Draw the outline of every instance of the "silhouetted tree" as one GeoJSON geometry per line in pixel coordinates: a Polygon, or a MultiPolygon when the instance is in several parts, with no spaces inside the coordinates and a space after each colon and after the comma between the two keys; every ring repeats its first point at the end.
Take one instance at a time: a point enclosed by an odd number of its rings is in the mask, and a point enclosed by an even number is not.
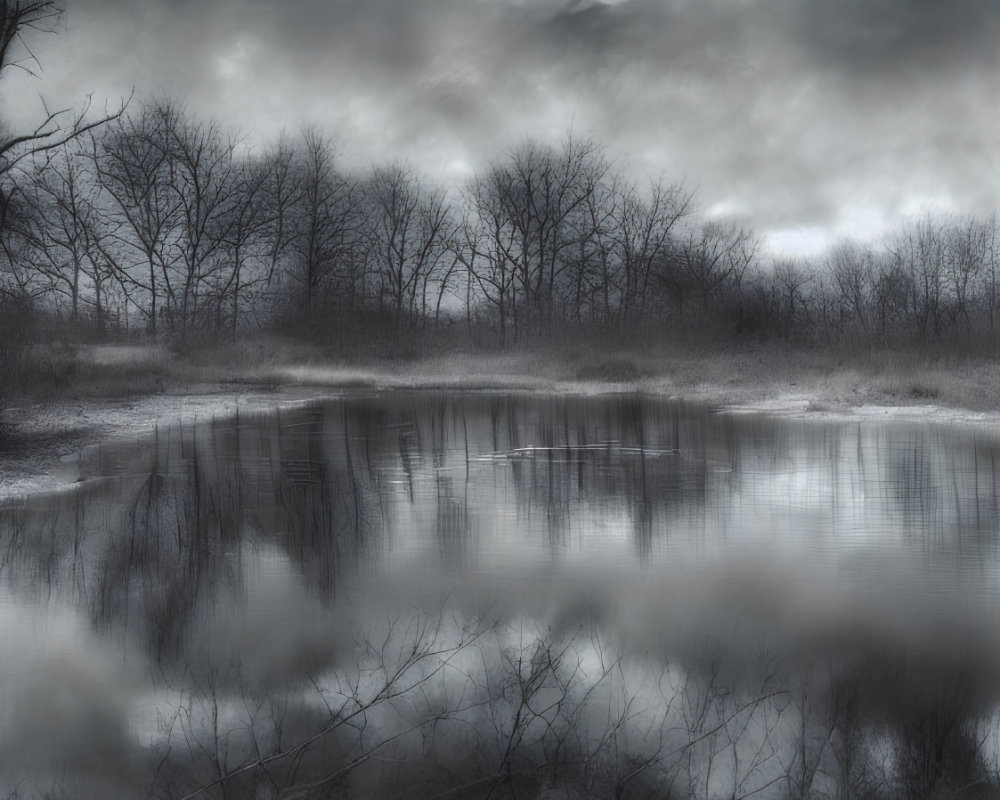
{"type": "Polygon", "coordinates": [[[888,249],[906,280],[906,317],[911,328],[920,338],[926,338],[932,334],[936,335],[941,332],[943,317],[943,295],[945,279],[946,255],[941,226],[927,214],[903,227],[894,237],[888,249]]]}
{"type": "Polygon", "coordinates": [[[657,264],[662,262],[669,254],[678,225],[692,210],[693,194],[685,190],[681,184],[668,184],[658,181],[651,184],[647,195],[641,196],[634,187],[623,188],[616,218],[617,231],[616,235],[620,243],[621,318],[624,323],[635,316],[644,317],[652,310],[650,303],[650,280],[657,264]]]}
{"type": "MultiPolygon", "coordinates": [[[[0,79],[12,69],[21,69],[30,72],[34,59],[24,41],[24,35],[31,31],[51,31],[62,12],[61,5],[53,0],[7,0],[0,5],[0,79]]],[[[7,183],[8,175],[20,160],[28,155],[32,150],[43,146],[60,132],[58,114],[47,111],[42,123],[32,131],[21,133],[0,129],[0,230],[5,226],[12,188],[7,183]]]]}
{"type": "Polygon", "coordinates": [[[774,263],[772,279],[776,288],[776,295],[780,300],[780,312],[786,337],[805,334],[808,328],[805,288],[814,280],[815,276],[809,266],[801,262],[788,259],[780,259],[774,263]]]}
{"type": "Polygon", "coordinates": [[[329,140],[312,128],[304,132],[296,168],[300,189],[291,216],[294,231],[289,248],[292,260],[289,275],[301,288],[302,305],[310,322],[316,322],[326,300],[336,296],[340,310],[354,311],[360,304],[365,294],[363,263],[366,255],[358,250],[363,207],[363,192],[357,181],[336,170],[334,150],[329,140]]]}
{"type": "Polygon", "coordinates": [[[685,236],[679,238],[659,276],[682,312],[688,299],[694,297],[700,300],[703,311],[708,311],[713,303],[719,302],[725,289],[738,287],[744,275],[755,261],[761,242],[750,229],[731,222],[711,221],[689,229],[685,236]]]}
{"type": "Polygon", "coordinates": [[[950,296],[948,307],[951,324],[961,325],[967,329],[971,325],[972,301],[970,295],[977,283],[981,272],[986,269],[991,243],[991,236],[988,227],[974,218],[952,220],[945,230],[947,252],[946,263],[946,275],[947,289],[950,296]]]}
{"type": "MultiPolygon", "coordinates": [[[[844,240],[834,245],[827,253],[824,266],[831,275],[839,293],[841,305],[844,315],[848,315],[855,320],[864,336],[868,336],[872,329],[873,302],[878,275],[874,252],[851,241],[844,240]]],[[[845,327],[846,321],[841,321],[841,328],[845,327]]]]}
{"type": "Polygon", "coordinates": [[[468,278],[468,291],[466,301],[466,311],[471,320],[474,295],[481,297],[494,313],[498,324],[499,343],[504,346],[508,337],[508,327],[512,327],[516,337],[517,329],[517,297],[515,289],[516,249],[516,232],[507,222],[506,213],[500,198],[485,177],[478,177],[466,189],[466,214],[463,220],[455,252],[466,270],[468,278]]]}
{"type": "Polygon", "coordinates": [[[36,158],[24,192],[32,210],[24,226],[23,234],[29,247],[27,258],[32,269],[55,296],[58,305],[64,297],[69,303],[69,319],[75,324],[84,312],[90,312],[97,329],[103,329],[108,306],[108,296],[116,290],[118,276],[113,259],[107,255],[115,245],[116,227],[106,212],[100,187],[93,172],[93,163],[84,151],[70,143],[36,158]]]}
{"type": "Polygon", "coordinates": [[[169,317],[171,300],[176,296],[174,274],[182,258],[183,243],[180,237],[180,226],[183,212],[181,198],[171,186],[172,154],[169,109],[146,104],[140,113],[121,118],[94,141],[92,152],[99,181],[108,198],[121,232],[115,254],[119,273],[128,276],[130,301],[145,317],[149,331],[156,333],[161,314],[169,317]]]}
{"type": "Polygon", "coordinates": [[[178,208],[178,244],[177,275],[164,270],[164,284],[168,292],[171,321],[183,340],[189,327],[218,304],[235,282],[243,264],[233,261],[233,242],[238,239],[244,246],[250,234],[248,213],[252,211],[254,187],[244,179],[235,155],[237,140],[234,134],[225,132],[214,122],[202,123],[171,103],[162,101],[155,106],[154,113],[163,121],[168,147],[169,204],[178,208]]]}
{"type": "Polygon", "coordinates": [[[226,179],[226,203],[218,218],[215,229],[220,238],[219,259],[224,266],[212,274],[210,296],[216,308],[216,323],[219,328],[228,309],[232,333],[235,338],[241,317],[248,309],[250,292],[269,283],[273,275],[274,253],[278,245],[271,238],[276,224],[271,216],[282,211],[281,206],[272,205],[269,187],[274,166],[272,159],[265,155],[259,158],[245,157],[235,162],[226,179]]]}
{"type": "Polygon", "coordinates": [[[432,286],[440,287],[448,262],[449,242],[452,236],[451,210],[443,191],[425,187],[411,167],[398,163],[373,168],[367,184],[368,210],[365,216],[372,268],[378,283],[379,306],[387,306],[397,330],[407,318],[411,320],[427,316],[431,308],[430,299],[432,286]]]}
{"type": "MultiPolygon", "coordinates": [[[[51,110],[43,104],[43,112],[39,123],[31,130],[20,132],[11,131],[0,124],[0,235],[3,235],[10,218],[11,205],[16,183],[15,170],[22,161],[36,154],[57,148],[121,115],[128,101],[123,101],[118,111],[95,118],[90,117],[90,99],[74,116],[67,110],[51,110]]],[[[4,0],[0,5],[0,80],[12,70],[17,69],[32,73],[32,65],[38,64],[24,38],[30,33],[53,32],[63,10],[63,4],[54,0],[4,0]]],[[[5,246],[4,251],[9,258],[12,250],[5,246]]]]}
{"type": "Polygon", "coordinates": [[[984,241],[984,262],[978,276],[978,284],[976,288],[980,294],[988,321],[989,330],[992,335],[995,330],[997,310],[1000,305],[1000,257],[998,235],[998,223],[996,212],[989,217],[981,221],[984,241]]]}
{"type": "Polygon", "coordinates": [[[587,201],[610,170],[600,148],[592,142],[568,138],[558,151],[529,140],[476,178],[467,194],[470,216],[465,227],[467,243],[466,264],[486,298],[498,311],[502,332],[511,323],[515,336],[548,331],[556,314],[559,291],[570,278],[581,235],[579,222],[587,201]]]}

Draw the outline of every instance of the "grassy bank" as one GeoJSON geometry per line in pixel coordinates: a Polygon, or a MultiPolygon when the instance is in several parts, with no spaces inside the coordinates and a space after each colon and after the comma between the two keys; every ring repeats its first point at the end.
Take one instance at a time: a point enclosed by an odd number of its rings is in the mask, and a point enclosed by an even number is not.
{"type": "Polygon", "coordinates": [[[976,411],[1000,411],[1000,359],[983,354],[911,349],[815,349],[773,344],[733,347],[648,346],[582,341],[490,350],[436,343],[399,352],[391,348],[346,350],[274,337],[259,337],[236,344],[203,344],[180,352],[163,344],[34,344],[20,349],[16,364],[7,364],[5,379],[6,405],[19,402],[52,403],[81,399],[93,400],[204,392],[214,387],[309,385],[319,387],[388,387],[509,388],[584,390],[628,388],[722,404],[750,404],[793,398],[815,411],[847,409],[867,405],[933,405],[976,411]]]}

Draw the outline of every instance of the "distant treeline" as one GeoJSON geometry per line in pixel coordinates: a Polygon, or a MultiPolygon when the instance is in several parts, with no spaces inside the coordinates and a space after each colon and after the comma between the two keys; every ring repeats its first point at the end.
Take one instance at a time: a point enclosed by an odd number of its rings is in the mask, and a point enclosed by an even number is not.
{"type": "Polygon", "coordinates": [[[461,186],[441,187],[399,160],[377,165],[362,174],[341,168],[330,139],[313,129],[256,151],[218,122],[198,120],[171,100],[135,105],[118,117],[0,170],[0,296],[9,330],[40,314],[65,321],[75,331],[164,334],[177,339],[273,329],[344,340],[376,330],[406,335],[440,326],[461,327],[482,343],[507,345],[575,328],[665,336],[782,338],[799,341],[929,341],[957,334],[993,340],[998,319],[998,219],[917,219],[877,244],[842,243],[811,262],[769,258],[751,228],[696,215],[694,195],[678,183],[633,184],[596,142],[568,137],[557,147],[530,141],[499,155],[461,186]]]}

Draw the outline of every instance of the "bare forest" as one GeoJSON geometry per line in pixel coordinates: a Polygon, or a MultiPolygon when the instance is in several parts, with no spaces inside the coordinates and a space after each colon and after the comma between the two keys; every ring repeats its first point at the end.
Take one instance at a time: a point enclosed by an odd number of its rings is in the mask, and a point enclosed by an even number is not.
{"type": "Polygon", "coordinates": [[[8,148],[3,170],[2,286],[5,316],[33,313],[80,335],[231,336],[283,327],[346,341],[368,329],[414,332],[458,324],[483,344],[503,345],[546,336],[567,326],[668,336],[680,332],[732,337],[776,337],[802,342],[939,340],[954,336],[993,339],[998,320],[998,219],[921,217],[874,244],[845,241],[815,261],[770,258],[756,232],[734,220],[706,219],[697,213],[697,197],[680,183],[658,180],[636,185],[597,142],[568,136],[558,147],[527,140],[496,157],[467,184],[441,187],[409,163],[391,160],[358,174],[339,167],[334,134],[307,129],[257,152],[219,121],[194,119],[176,100],[134,101],[112,120],[39,147],[35,141],[8,148]]]}

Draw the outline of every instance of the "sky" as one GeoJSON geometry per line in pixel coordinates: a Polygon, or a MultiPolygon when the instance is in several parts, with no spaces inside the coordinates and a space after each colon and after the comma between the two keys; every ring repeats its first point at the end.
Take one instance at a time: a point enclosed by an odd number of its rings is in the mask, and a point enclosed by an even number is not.
{"type": "Polygon", "coordinates": [[[452,184],[528,137],[546,140],[591,136],[638,182],[661,175],[696,190],[699,208],[712,217],[735,217],[756,227],[778,252],[807,255],[844,235],[871,239],[906,217],[925,211],[988,215],[1000,207],[1000,5],[988,0],[287,0],[69,0],[58,33],[30,40],[41,68],[36,77],[10,72],[0,83],[0,105],[11,124],[24,125],[39,116],[42,98],[52,106],[78,106],[89,93],[98,107],[129,94],[178,97],[193,112],[238,128],[255,144],[311,124],[332,134],[344,164],[357,167],[400,157],[452,184]]]}

